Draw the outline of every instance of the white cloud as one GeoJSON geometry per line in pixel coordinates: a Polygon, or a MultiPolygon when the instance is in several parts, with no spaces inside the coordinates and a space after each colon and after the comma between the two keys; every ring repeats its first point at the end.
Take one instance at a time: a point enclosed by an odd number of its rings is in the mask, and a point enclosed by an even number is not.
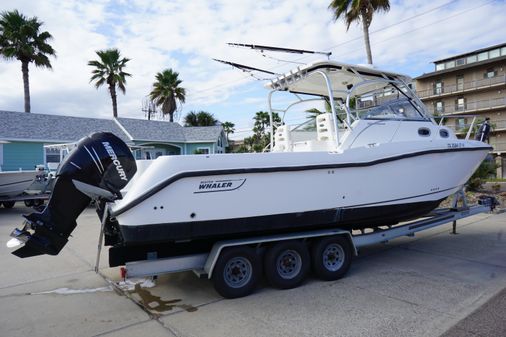
{"type": "MultiPolygon", "coordinates": [[[[54,71],[30,67],[32,111],[59,114],[106,117],[111,115],[111,103],[106,88],[95,89],[89,82],[90,72],[87,62],[96,57],[95,50],[113,47],[119,48],[124,56],[130,58],[127,69],[133,76],[127,80],[127,94],[118,96],[119,111],[121,116],[142,118],[141,103],[144,96],[149,92],[156,73],[166,68],[177,70],[189,95],[183,110],[208,110],[222,120],[231,120],[241,127],[249,127],[253,112],[267,108],[265,98],[267,91],[262,88],[262,83],[254,80],[248,75],[225,65],[214,62],[212,58],[224,59],[278,72],[287,71],[295,65],[276,61],[251,50],[227,47],[226,42],[250,43],[316,50],[332,50],[334,59],[346,62],[365,63],[365,55],[360,26],[352,24],[348,32],[343,21],[333,22],[331,13],[327,8],[329,0],[269,1],[253,0],[231,1],[182,0],[60,1],[17,1],[14,8],[11,1],[0,0],[0,8],[4,10],[18,9],[28,16],[36,16],[46,24],[42,27],[54,36],[52,43],[59,56],[52,61],[54,71]]],[[[406,18],[445,4],[449,0],[392,2],[390,12],[375,15],[371,29],[371,36],[374,60],[378,66],[407,73],[413,76],[432,69],[430,61],[498,43],[504,42],[503,14],[506,9],[506,4],[501,1],[482,6],[486,1],[473,2],[461,0],[411,20],[395,25],[406,18]],[[376,33],[374,31],[390,25],[394,26],[376,33]],[[471,8],[475,9],[457,15],[471,8]]],[[[23,99],[20,65],[16,62],[0,61],[0,109],[22,111],[23,99]]],[[[270,53],[266,55],[282,59],[309,61],[322,57],[270,53]]]]}

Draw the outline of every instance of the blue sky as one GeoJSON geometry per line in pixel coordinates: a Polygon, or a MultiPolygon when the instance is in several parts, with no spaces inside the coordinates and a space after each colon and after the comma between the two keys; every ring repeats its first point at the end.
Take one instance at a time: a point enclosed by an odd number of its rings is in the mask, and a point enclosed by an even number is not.
{"type": "MultiPolygon", "coordinates": [[[[145,118],[141,109],[143,97],[149,93],[156,73],[166,68],[177,70],[187,91],[187,99],[181,111],[183,116],[190,110],[203,110],[211,112],[221,121],[230,121],[236,123],[237,137],[245,136],[252,125],[252,117],[256,111],[267,109],[267,90],[263,88],[264,83],[228,66],[214,62],[212,58],[224,59],[278,72],[286,72],[296,65],[275,59],[311,62],[322,57],[272,53],[263,55],[251,50],[227,47],[226,42],[252,43],[333,52],[332,59],[348,63],[366,63],[361,26],[352,25],[348,32],[343,21],[333,22],[331,13],[327,8],[329,0],[267,1],[257,0],[189,1],[133,0],[104,1],[51,0],[39,1],[20,0],[14,1],[0,0],[0,10],[19,10],[28,16],[36,16],[46,24],[42,27],[54,36],[52,43],[59,57],[52,60],[53,71],[30,68],[32,111],[36,113],[62,114],[76,116],[109,118],[112,114],[110,98],[105,87],[98,90],[89,84],[90,68],[85,64],[96,57],[95,50],[118,47],[124,56],[131,58],[127,70],[134,76],[128,80],[126,95],[118,95],[119,115],[124,117],[145,118]]],[[[459,53],[505,42],[504,25],[505,1],[475,0],[391,1],[391,12],[376,15],[370,28],[374,62],[376,67],[404,73],[414,77],[433,70],[432,61],[459,53]]],[[[20,63],[0,60],[0,110],[20,111],[24,108],[20,63]]]]}

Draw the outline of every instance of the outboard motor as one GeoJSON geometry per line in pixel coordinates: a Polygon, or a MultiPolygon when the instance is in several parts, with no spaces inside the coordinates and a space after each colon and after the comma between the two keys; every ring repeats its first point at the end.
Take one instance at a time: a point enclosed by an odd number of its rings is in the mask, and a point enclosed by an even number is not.
{"type": "Polygon", "coordinates": [[[113,201],[121,198],[120,190],[126,185],[136,172],[135,160],[128,146],[119,138],[111,133],[95,133],[81,139],[74,150],[66,157],[57,170],[53,191],[48,204],[41,213],[32,213],[26,216],[25,227],[21,230],[16,228],[10,235],[25,245],[12,253],[21,258],[44,254],[57,255],[66,244],[71,233],[77,225],[76,219],[90,203],[92,199],[113,201]]]}

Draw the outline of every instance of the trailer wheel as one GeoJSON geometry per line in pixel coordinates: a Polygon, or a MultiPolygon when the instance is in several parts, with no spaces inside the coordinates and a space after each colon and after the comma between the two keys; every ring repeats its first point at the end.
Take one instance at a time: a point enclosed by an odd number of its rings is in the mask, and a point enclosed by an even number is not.
{"type": "Polygon", "coordinates": [[[9,209],[14,207],[15,203],[15,201],[6,201],[2,202],[2,203],[4,207],[9,209]]]}
{"type": "Polygon", "coordinates": [[[328,281],[332,280],[336,280],[344,276],[348,270],[350,266],[352,258],[352,248],[348,239],[342,236],[334,236],[317,239],[312,248],[312,264],[314,272],[320,279],[328,281]]]}
{"type": "Polygon", "coordinates": [[[34,204],[34,200],[30,199],[26,200],[25,199],[24,203],[26,207],[32,207],[34,204]]]}
{"type": "Polygon", "coordinates": [[[225,249],[220,255],[215,266],[212,274],[212,278],[215,290],[222,296],[226,298],[235,298],[247,296],[254,291],[260,278],[261,272],[261,266],[260,259],[252,248],[245,246],[238,246],[225,249]]]}
{"type": "Polygon", "coordinates": [[[35,199],[34,198],[33,203],[35,207],[44,205],[44,200],[42,199],[35,199]]]}
{"type": "Polygon", "coordinates": [[[290,289],[298,286],[304,281],[310,266],[310,256],[307,247],[303,242],[297,241],[281,241],[271,246],[266,252],[264,261],[266,278],[273,287],[284,289],[290,289]]]}

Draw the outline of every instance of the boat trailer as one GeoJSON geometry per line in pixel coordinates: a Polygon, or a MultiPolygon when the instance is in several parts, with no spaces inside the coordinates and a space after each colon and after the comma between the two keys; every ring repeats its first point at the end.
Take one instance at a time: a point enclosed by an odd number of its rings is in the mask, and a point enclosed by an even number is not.
{"type": "MultiPolygon", "coordinates": [[[[377,228],[368,232],[364,230],[352,232],[338,228],[297,232],[293,233],[253,237],[243,239],[227,240],[216,242],[208,253],[195,254],[165,258],[128,262],[121,269],[121,278],[148,277],[154,277],[163,274],[187,271],[192,271],[200,278],[212,279],[216,272],[216,268],[224,251],[249,247],[257,249],[264,249],[277,243],[285,242],[304,241],[302,242],[324,240],[328,238],[341,238],[349,242],[349,256],[344,256],[341,265],[346,261],[348,265],[343,271],[343,275],[348,269],[352,256],[357,256],[361,248],[370,245],[381,243],[386,243],[393,239],[405,236],[414,237],[416,233],[452,222],[452,229],[451,234],[457,234],[456,229],[457,221],[477,214],[493,211],[497,203],[493,197],[482,197],[477,205],[468,206],[464,192],[461,190],[454,194],[451,208],[441,208],[433,211],[422,218],[409,222],[383,228],[377,228]],[[462,205],[457,207],[460,199],[462,205]]],[[[102,227],[99,238],[95,269],[98,274],[99,271],[100,256],[104,235],[104,227],[109,211],[106,207],[102,219],[102,227]]],[[[219,292],[226,297],[230,298],[244,296],[244,294],[239,295],[219,292]]],[[[344,255],[348,254],[346,249],[342,249],[338,252],[344,255]]],[[[332,270],[333,264],[328,261],[328,267],[332,270]]],[[[322,277],[327,280],[337,279],[333,276],[329,278],[322,277]]],[[[223,269],[219,269],[220,273],[224,273],[223,269]]]]}

